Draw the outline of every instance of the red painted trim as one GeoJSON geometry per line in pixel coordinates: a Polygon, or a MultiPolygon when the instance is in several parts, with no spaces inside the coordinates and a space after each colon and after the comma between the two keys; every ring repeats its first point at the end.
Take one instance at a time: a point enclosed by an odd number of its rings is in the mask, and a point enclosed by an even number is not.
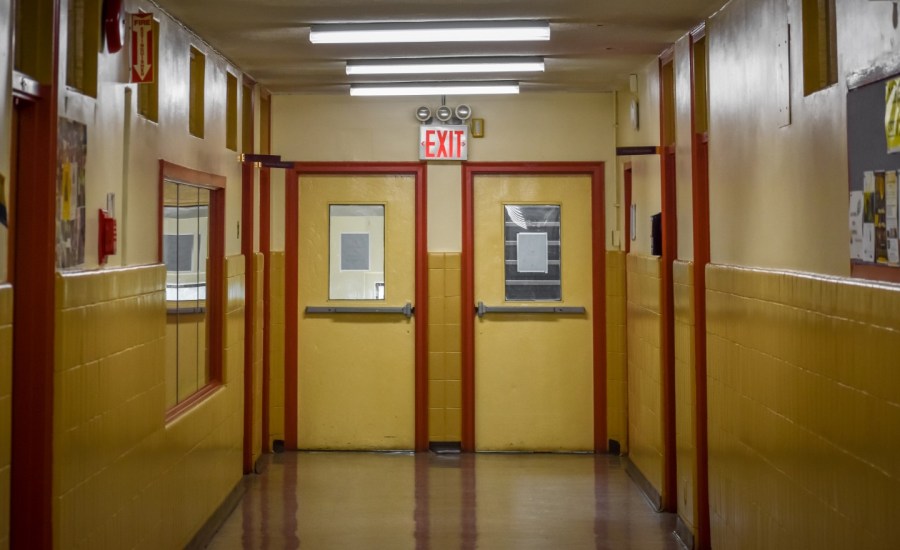
{"type": "Polygon", "coordinates": [[[706,285],[705,268],[710,261],[710,247],[708,165],[708,152],[707,139],[696,132],[695,50],[694,44],[705,37],[705,23],[692,32],[690,43],[691,96],[692,174],[692,195],[694,266],[693,275],[695,371],[694,426],[696,460],[694,465],[695,501],[694,511],[695,521],[694,545],[696,550],[708,550],[711,546],[708,477],[708,410],[707,385],[706,285]]]}
{"type": "MultiPolygon", "coordinates": [[[[427,189],[427,166],[422,163],[366,162],[337,163],[323,162],[296,162],[292,172],[295,176],[291,183],[287,182],[288,189],[294,188],[295,197],[288,195],[286,199],[289,212],[287,219],[288,230],[299,231],[299,175],[340,174],[412,175],[415,179],[415,302],[415,360],[414,373],[415,401],[415,451],[428,451],[428,353],[427,336],[428,324],[427,189]]],[[[298,316],[297,273],[287,275],[286,293],[292,285],[294,306],[288,299],[286,307],[294,309],[294,315],[298,316]]],[[[293,242],[286,237],[287,265],[297,265],[299,237],[293,242]]],[[[297,334],[299,317],[293,326],[286,322],[288,335],[297,334]]],[[[293,367],[293,400],[296,405],[297,372],[293,367]]],[[[286,362],[286,386],[288,365],[297,364],[295,359],[293,363],[286,362]]],[[[286,427],[291,414],[286,409],[286,427]]],[[[294,358],[299,350],[294,349],[294,358]]],[[[296,348],[296,340],[291,344],[296,348]]],[[[287,337],[286,341],[295,340],[287,337]]],[[[298,417],[295,410],[293,417],[298,417]]]]}
{"type": "Polygon", "coordinates": [[[427,214],[427,173],[425,165],[416,165],[416,239],[415,276],[416,280],[415,297],[416,301],[415,318],[415,451],[420,452],[429,451],[428,415],[429,411],[428,392],[428,275],[427,214]]]}
{"type": "Polygon", "coordinates": [[[223,387],[221,381],[214,381],[204,386],[197,391],[166,411],[165,420],[167,424],[175,420],[193,408],[194,406],[203,401],[223,387]]]}
{"type": "Polygon", "coordinates": [[[593,285],[592,294],[593,319],[592,334],[593,338],[594,442],[595,452],[605,452],[608,446],[607,413],[606,325],[605,220],[605,201],[604,164],[586,162],[526,163],[463,163],[462,170],[462,253],[461,259],[462,277],[461,301],[462,397],[462,436],[461,447],[464,452],[475,452],[475,390],[474,334],[475,320],[474,303],[474,180],[477,175],[498,174],[518,175],[529,174],[586,174],[592,177],[592,263],[593,285]]]}
{"type": "Polygon", "coordinates": [[[900,269],[893,267],[872,264],[860,263],[851,260],[851,276],[855,278],[860,278],[887,282],[900,283],[900,269]]]}
{"type": "MultiPolygon", "coordinates": [[[[17,143],[18,160],[17,181],[12,185],[19,187],[15,209],[28,215],[18,216],[14,243],[15,257],[13,321],[13,350],[11,449],[10,524],[10,547],[49,549],[53,547],[53,442],[55,341],[56,207],[57,130],[57,88],[48,86],[41,89],[41,97],[35,101],[22,100],[17,107],[18,135],[12,137],[17,143]]],[[[54,32],[58,21],[58,2],[53,2],[54,32]]],[[[57,52],[54,45],[54,65],[57,52]]]]}
{"type": "Polygon", "coordinates": [[[298,175],[295,170],[285,170],[285,251],[285,358],[284,363],[285,401],[285,449],[297,450],[298,434],[298,360],[299,308],[298,295],[299,261],[299,203],[300,197],[298,175]]]}
{"type": "Polygon", "coordinates": [[[632,215],[631,208],[633,197],[633,185],[632,181],[633,173],[631,163],[626,163],[623,173],[624,199],[625,205],[625,212],[624,219],[625,229],[623,233],[625,237],[624,251],[626,254],[630,253],[632,237],[631,232],[632,215]]]}
{"type": "Polygon", "coordinates": [[[256,320],[255,316],[256,306],[256,279],[254,250],[255,172],[252,164],[244,162],[242,166],[241,219],[241,252],[245,259],[244,346],[244,393],[243,472],[247,474],[253,472],[253,442],[254,376],[255,336],[256,320]]]}
{"type": "Polygon", "coordinates": [[[673,89],[667,90],[664,76],[664,66],[672,62],[672,56],[660,58],[659,66],[660,106],[660,139],[664,147],[661,160],[662,250],[661,289],[660,293],[662,320],[661,338],[662,374],[661,418],[663,439],[663,463],[661,500],[663,509],[674,513],[677,509],[677,472],[675,398],[674,319],[673,264],[677,257],[677,222],[675,148],[664,144],[666,120],[676,114],[666,112],[666,93],[674,94],[674,81],[670,83],[673,89]]]}
{"type": "Polygon", "coordinates": [[[594,403],[594,452],[603,453],[608,451],[607,347],[606,328],[606,255],[605,239],[606,227],[604,200],[605,190],[604,167],[601,163],[592,173],[592,259],[593,277],[592,300],[593,365],[594,403]]]}
{"type": "Polygon", "coordinates": [[[475,406],[474,335],[475,317],[473,309],[475,305],[474,290],[474,179],[473,166],[465,163],[462,166],[461,186],[462,200],[461,300],[461,379],[462,405],[461,416],[462,421],[461,432],[461,451],[466,452],[475,452],[475,406]]]}
{"type": "Polygon", "coordinates": [[[211,273],[219,275],[207,278],[207,331],[209,342],[210,373],[208,382],[196,392],[166,411],[166,422],[173,420],[213,393],[216,388],[223,383],[224,335],[224,311],[228,302],[224,291],[226,278],[224,253],[225,249],[225,195],[226,177],[192,169],[160,159],[158,181],[159,197],[158,218],[159,222],[158,235],[158,246],[159,262],[162,262],[162,231],[164,184],[167,180],[210,189],[209,244],[208,250],[211,273]]]}
{"type": "Polygon", "coordinates": [[[263,329],[262,352],[263,356],[262,373],[262,424],[261,429],[262,451],[266,453],[271,451],[270,439],[271,373],[271,356],[270,352],[271,332],[271,208],[271,169],[263,167],[260,171],[260,250],[263,255],[264,268],[263,275],[263,329]]]}

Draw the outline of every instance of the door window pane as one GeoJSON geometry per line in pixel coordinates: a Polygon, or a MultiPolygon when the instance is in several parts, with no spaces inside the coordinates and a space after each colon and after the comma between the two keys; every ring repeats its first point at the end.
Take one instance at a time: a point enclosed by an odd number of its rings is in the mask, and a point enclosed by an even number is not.
{"type": "Polygon", "coordinates": [[[329,259],[329,299],[342,300],[346,299],[359,300],[381,300],[385,299],[384,262],[385,205],[329,205],[330,242],[329,259]]]}
{"type": "Polygon", "coordinates": [[[504,211],[505,267],[505,296],[507,301],[561,301],[560,242],[560,205],[505,205],[504,211]]]}

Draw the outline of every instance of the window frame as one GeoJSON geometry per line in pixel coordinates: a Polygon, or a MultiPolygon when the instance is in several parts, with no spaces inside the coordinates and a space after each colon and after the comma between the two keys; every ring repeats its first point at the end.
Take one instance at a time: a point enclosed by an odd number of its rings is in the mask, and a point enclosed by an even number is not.
{"type": "Polygon", "coordinates": [[[207,349],[209,350],[209,378],[204,386],[166,410],[165,422],[169,423],[193,408],[215,392],[225,383],[223,363],[225,284],[225,237],[224,230],[226,177],[188,168],[160,159],[158,185],[158,262],[163,265],[164,188],[166,180],[208,189],[210,193],[208,239],[209,266],[206,278],[207,349]]]}

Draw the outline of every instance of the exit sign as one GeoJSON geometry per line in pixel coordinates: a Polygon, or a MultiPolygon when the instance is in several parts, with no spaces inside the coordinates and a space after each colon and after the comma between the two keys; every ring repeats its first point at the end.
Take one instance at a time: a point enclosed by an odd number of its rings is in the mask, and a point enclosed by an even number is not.
{"type": "Polygon", "coordinates": [[[468,126],[463,125],[436,126],[423,124],[420,128],[419,160],[467,160],[468,154],[468,126]]]}

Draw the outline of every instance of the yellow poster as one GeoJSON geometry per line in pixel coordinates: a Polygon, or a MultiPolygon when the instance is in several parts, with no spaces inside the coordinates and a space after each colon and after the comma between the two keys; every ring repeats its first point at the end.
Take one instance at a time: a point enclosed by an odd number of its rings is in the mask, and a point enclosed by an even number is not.
{"type": "Polygon", "coordinates": [[[885,100],[886,104],[885,111],[885,129],[888,153],[900,153],[900,78],[896,78],[886,82],[886,87],[885,100]]]}

